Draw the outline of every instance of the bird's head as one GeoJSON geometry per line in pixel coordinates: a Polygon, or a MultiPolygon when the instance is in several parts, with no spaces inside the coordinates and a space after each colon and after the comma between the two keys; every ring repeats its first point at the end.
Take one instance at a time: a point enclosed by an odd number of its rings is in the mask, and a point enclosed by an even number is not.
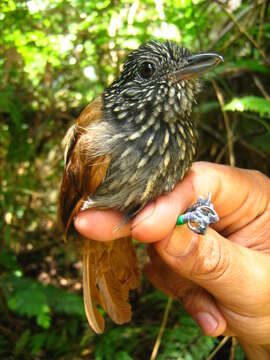
{"type": "Polygon", "coordinates": [[[177,119],[183,120],[190,116],[193,103],[201,86],[197,78],[224,60],[220,55],[213,53],[204,53],[193,55],[186,49],[171,41],[167,41],[163,43],[156,41],[150,41],[129,54],[126,59],[121,73],[118,79],[109,87],[104,91],[104,97],[105,111],[108,110],[116,120],[123,122],[134,122],[139,126],[145,123],[147,119],[164,120],[168,123],[177,119]]]}

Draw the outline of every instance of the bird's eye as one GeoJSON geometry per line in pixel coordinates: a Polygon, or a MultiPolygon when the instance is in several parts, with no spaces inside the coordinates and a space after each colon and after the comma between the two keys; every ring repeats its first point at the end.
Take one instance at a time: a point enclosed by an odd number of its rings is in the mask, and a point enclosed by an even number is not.
{"type": "Polygon", "coordinates": [[[153,75],[155,72],[155,67],[153,63],[149,62],[143,62],[139,68],[139,70],[138,71],[140,76],[144,79],[150,79],[153,75]]]}

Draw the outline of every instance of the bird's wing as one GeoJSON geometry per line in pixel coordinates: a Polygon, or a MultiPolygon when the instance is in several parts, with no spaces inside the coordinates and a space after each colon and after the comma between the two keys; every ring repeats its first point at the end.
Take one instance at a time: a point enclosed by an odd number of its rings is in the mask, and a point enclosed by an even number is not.
{"type": "MultiPolygon", "coordinates": [[[[120,324],[130,321],[131,315],[131,308],[128,300],[129,290],[134,289],[139,286],[140,278],[140,273],[137,259],[132,242],[132,238],[128,237],[123,239],[107,242],[102,242],[85,239],[82,249],[83,253],[83,279],[84,301],[85,309],[88,321],[95,332],[100,333],[104,332],[104,319],[95,304],[99,304],[106,311],[115,323],[120,324]]],[[[102,118],[102,99],[99,97],[90,104],[82,113],[78,119],[77,123],[69,129],[64,140],[65,148],[65,167],[60,191],[59,206],[59,215],[67,234],[73,228],[73,220],[80,210],[84,200],[90,195],[95,193],[96,190],[105,176],[110,163],[110,156],[108,155],[84,159],[81,150],[80,141],[84,132],[84,128],[88,127],[92,122],[99,122],[102,118]]],[[[91,141],[87,146],[91,146],[91,141]]]]}
{"type": "Polygon", "coordinates": [[[59,217],[64,226],[67,234],[73,225],[73,219],[79,211],[84,200],[88,196],[94,193],[106,174],[110,161],[110,156],[108,155],[84,159],[81,153],[80,144],[86,129],[91,123],[98,123],[102,118],[102,101],[101,97],[98,97],[83,110],[77,121],[67,132],[63,142],[65,149],[64,154],[65,166],[60,190],[59,203],[59,217]]]}

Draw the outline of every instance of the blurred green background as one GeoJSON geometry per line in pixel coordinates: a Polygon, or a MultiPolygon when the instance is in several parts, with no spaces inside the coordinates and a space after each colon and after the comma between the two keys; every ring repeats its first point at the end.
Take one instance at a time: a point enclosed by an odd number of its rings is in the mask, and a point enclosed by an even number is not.
{"type": "MultiPolygon", "coordinates": [[[[81,265],[78,249],[73,243],[64,244],[62,232],[57,223],[57,198],[63,163],[61,140],[84,106],[105,88],[119,73],[122,60],[128,52],[149,39],[171,39],[183,44],[194,52],[203,51],[218,51],[226,61],[204,80],[204,88],[194,112],[199,124],[200,134],[199,159],[256,169],[270,175],[270,43],[269,0],[244,1],[156,0],[0,0],[0,240],[0,359],[75,359],[118,360],[149,359],[159,331],[167,302],[167,297],[156,290],[144,279],[139,290],[131,295],[134,312],[132,323],[117,328],[108,319],[105,335],[97,336],[88,328],[82,304],[81,265]]],[[[173,302],[157,356],[161,360],[180,359],[187,360],[207,359],[220,340],[205,337],[179,304],[173,302]]],[[[245,359],[241,349],[228,341],[216,355],[215,359],[245,359]]],[[[139,256],[144,258],[143,247],[138,247],[139,256]]]]}

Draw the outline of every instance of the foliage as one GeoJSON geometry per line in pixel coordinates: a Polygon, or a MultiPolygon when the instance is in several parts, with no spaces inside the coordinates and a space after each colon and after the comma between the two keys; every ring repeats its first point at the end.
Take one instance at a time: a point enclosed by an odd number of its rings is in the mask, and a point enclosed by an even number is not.
{"type": "Polygon", "coordinates": [[[70,315],[78,315],[83,317],[84,313],[82,299],[77,295],[49,285],[46,286],[34,280],[24,277],[11,276],[3,277],[2,282],[2,286],[6,293],[7,303],[8,307],[13,311],[31,318],[34,316],[38,325],[45,329],[49,328],[51,324],[51,312],[70,315]]]}
{"type": "MultiPolygon", "coordinates": [[[[162,360],[173,359],[178,359],[180,353],[183,360],[190,360],[188,359],[200,360],[205,358],[209,352],[214,346],[216,342],[213,338],[203,336],[195,322],[181,309],[181,315],[175,325],[171,328],[165,331],[163,342],[165,344],[161,347],[158,358],[162,360]]],[[[129,326],[121,328],[115,328],[111,330],[98,340],[95,353],[95,360],[109,360],[113,358],[115,354],[121,354],[120,359],[128,360],[133,358],[129,354],[134,354],[136,358],[149,358],[150,354],[145,355],[145,349],[141,348],[138,348],[136,344],[141,343],[143,344],[151,341],[152,338],[157,336],[159,329],[159,324],[153,325],[144,324],[140,327],[136,326],[131,328],[129,326]],[[124,343],[124,349],[122,347],[124,343]]],[[[148,351],[152,349],[146,348],[148,351]]]]}
{"type": "Polygon", "coordinates": [[[241,112],[246,111],[250,111],[258,113],[262,119],[265,115],[265,117],[270,118],[270,101],[260,97],[250,96],[246,96],[248,97],[238,98],[233,98],[233,100],[226,105],[225,104],[224,110],[227,111],[239,111],[241,112]]]}
{"type": "MultiPolygon", "coordinates": [[[[155,290],[144,280],[140,290],[132,295],[134,314],[132,323],[118,328],[108,320],[106,333],[100,338],[89,330],[83,311],[80,278],[81,263],[76,244],[63,242],[63,234],[57,223],[57,195],[63,163],[61,139],[83,107],[107,86],[119,73],[122,60],[129,51],[151,38],[176,40],[195,52],[214,51],[223,55],[226,61],[205,79],[204,87],[193,116],[199,119],[201,143],[198,152],[198,159],[227,163],[233,157],[237,166],[258,169],[270,175],[269,42],[270,33],[269,18],[269,2],[264,0],[232,1],[185,0],[100,0],[96,1],[74,0],[1,0],[0,5],[0,235],[1,240],[0,265],[0,305],[1,309],[0,330],[0,357],[7,359],[149,359],[159,329],[166,301],[165,296],[155,290]],[[229,154],[222,109],[226,111],[232,135],[233,154],[229,154]],[[245,32],[241,32],[225,11],[222,3],[245,32]],[[225,107],[217,100],[216,87],[224,98],[225,107]]],[[[204,359],[218,342],[202,335],[195,324],[176,302],[171,311],[158,355],[158,359],[204,359]]],[[[228,348],[224,347],[215,358],[228,359],[228,348]]],[[[235,359],[244,359],[238,346],[235,359]]]]}

